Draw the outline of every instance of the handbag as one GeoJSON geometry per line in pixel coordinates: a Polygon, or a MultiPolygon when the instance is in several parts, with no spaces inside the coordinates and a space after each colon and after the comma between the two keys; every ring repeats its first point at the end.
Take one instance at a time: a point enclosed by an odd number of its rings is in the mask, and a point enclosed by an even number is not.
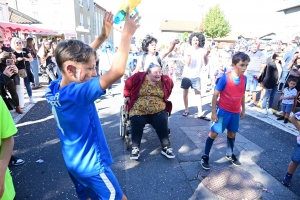
{"type": "Polygon", "coordinates": [[[25,69],[20,69],[19,68],[18,73],[21,78],[23,78],[27,77],[27,73],[25,69]]]}

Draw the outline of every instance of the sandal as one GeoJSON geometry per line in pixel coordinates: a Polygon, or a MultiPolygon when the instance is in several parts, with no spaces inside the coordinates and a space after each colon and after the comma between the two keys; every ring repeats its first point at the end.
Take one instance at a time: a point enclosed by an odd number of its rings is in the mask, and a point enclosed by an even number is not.
{"type": "Polygon", "coordinates": [[[182,115],[186,117],[189,115],[189,112],[184,112],[182,115]]]}
{"type": "Polygon", "coordinates": [[[206,121],[210,121],[212,120],[204,116],[201,116],[196,118],[201,119],[202,119],[206,121]]]}

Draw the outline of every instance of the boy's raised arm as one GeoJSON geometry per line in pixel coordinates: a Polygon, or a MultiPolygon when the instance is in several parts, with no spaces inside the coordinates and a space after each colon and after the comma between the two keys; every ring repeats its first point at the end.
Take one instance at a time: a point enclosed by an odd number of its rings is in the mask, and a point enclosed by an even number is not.
{"type": "Polygon", "coordinates": [[[138,23],[140,19],[140,16],[138,19],[138,13],[136,13],[131,19],[129,16],[129,9],[127,9],[126,19],[122,35],[121,42],[121,43],[117,52],[114,56],[113,62],[111,67],[109,71],[100,77],[99,81],[102,88],[104,90],[114,83],[124,75],[128,57],[129,53],[129,50],[132,37],[139,26],[138,23]]]}
{"type": "Polygon", "coordinates": [[[103,19],[103,24],[101,34],[90,44],[88,45],[90,46],[95,50],[97,50],[109,36],[111,32],[113,25],[113,14],[110,12],[106,12],[103,19]]]}

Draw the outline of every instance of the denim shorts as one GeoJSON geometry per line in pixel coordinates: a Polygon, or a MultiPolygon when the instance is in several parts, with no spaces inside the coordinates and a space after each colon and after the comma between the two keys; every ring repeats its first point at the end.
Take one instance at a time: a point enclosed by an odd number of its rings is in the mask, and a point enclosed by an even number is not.
{"type": "Polygon", "coordinates": [[[183,77],[181,84],[181,88],[185,89],[189,89],[190,87],[194,89],[195,90],[200,91],[201,89],[201,82],[199,77],[195,78],[189,78],[183,77]]]}
{"type": "Polygon", "coordinates": [[[290,113],[292,110],[293,104],[286,104],[282,103],[281,108],[283,112],[290,113]]]}
{"type": "Polygon", "coordinates": [[[295,146],[294,152],[291,158],[292,161],[298,164],[300,164],[300,146],[297,142],[296,148],[295,146]]]}
{"type": "Polygon", "coordinates": [[[256,90],[256,88],[258,84],[258,80],[255,76],[254,74],[247,74],[249,73],[246,74],[247,80],[246,87],[246,91],[255,92],[256,90]]]}

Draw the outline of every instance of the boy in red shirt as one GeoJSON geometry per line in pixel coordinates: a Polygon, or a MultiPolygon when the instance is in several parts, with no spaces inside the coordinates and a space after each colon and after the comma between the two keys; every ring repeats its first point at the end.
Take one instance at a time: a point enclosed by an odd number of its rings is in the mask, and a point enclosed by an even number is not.
{"type": "Polygon", "coordinates": [[[208,170],[210,169],[209,162],[209,153],[215,138],[220,134],[224,133],[225,127],[227,130],[227,153],[226,158],[232,162],[235,166],[240,166],[241,164],[233,153],[234,144],[235,140],[236,132],[238,132],[239,126],[239,122],[240,118],[244,118],[245,114],[245,99],[244,95],[247,81],[245,76],[243,75],[245,72],[250,61],[249,57],[246,53],[239,52],[233,56],[232,61],[232,66],[234,69],[233,71],[223,75],[219,80],[215,88],[212,100],[212,113],[211,118],[213,122],[210,132],[206,141],[205,153],[202,157],[201,161],[201,165],[203,169],[208,170]],[[217,100],[220,95],[220,97],[217,105],[217,100]]]}

